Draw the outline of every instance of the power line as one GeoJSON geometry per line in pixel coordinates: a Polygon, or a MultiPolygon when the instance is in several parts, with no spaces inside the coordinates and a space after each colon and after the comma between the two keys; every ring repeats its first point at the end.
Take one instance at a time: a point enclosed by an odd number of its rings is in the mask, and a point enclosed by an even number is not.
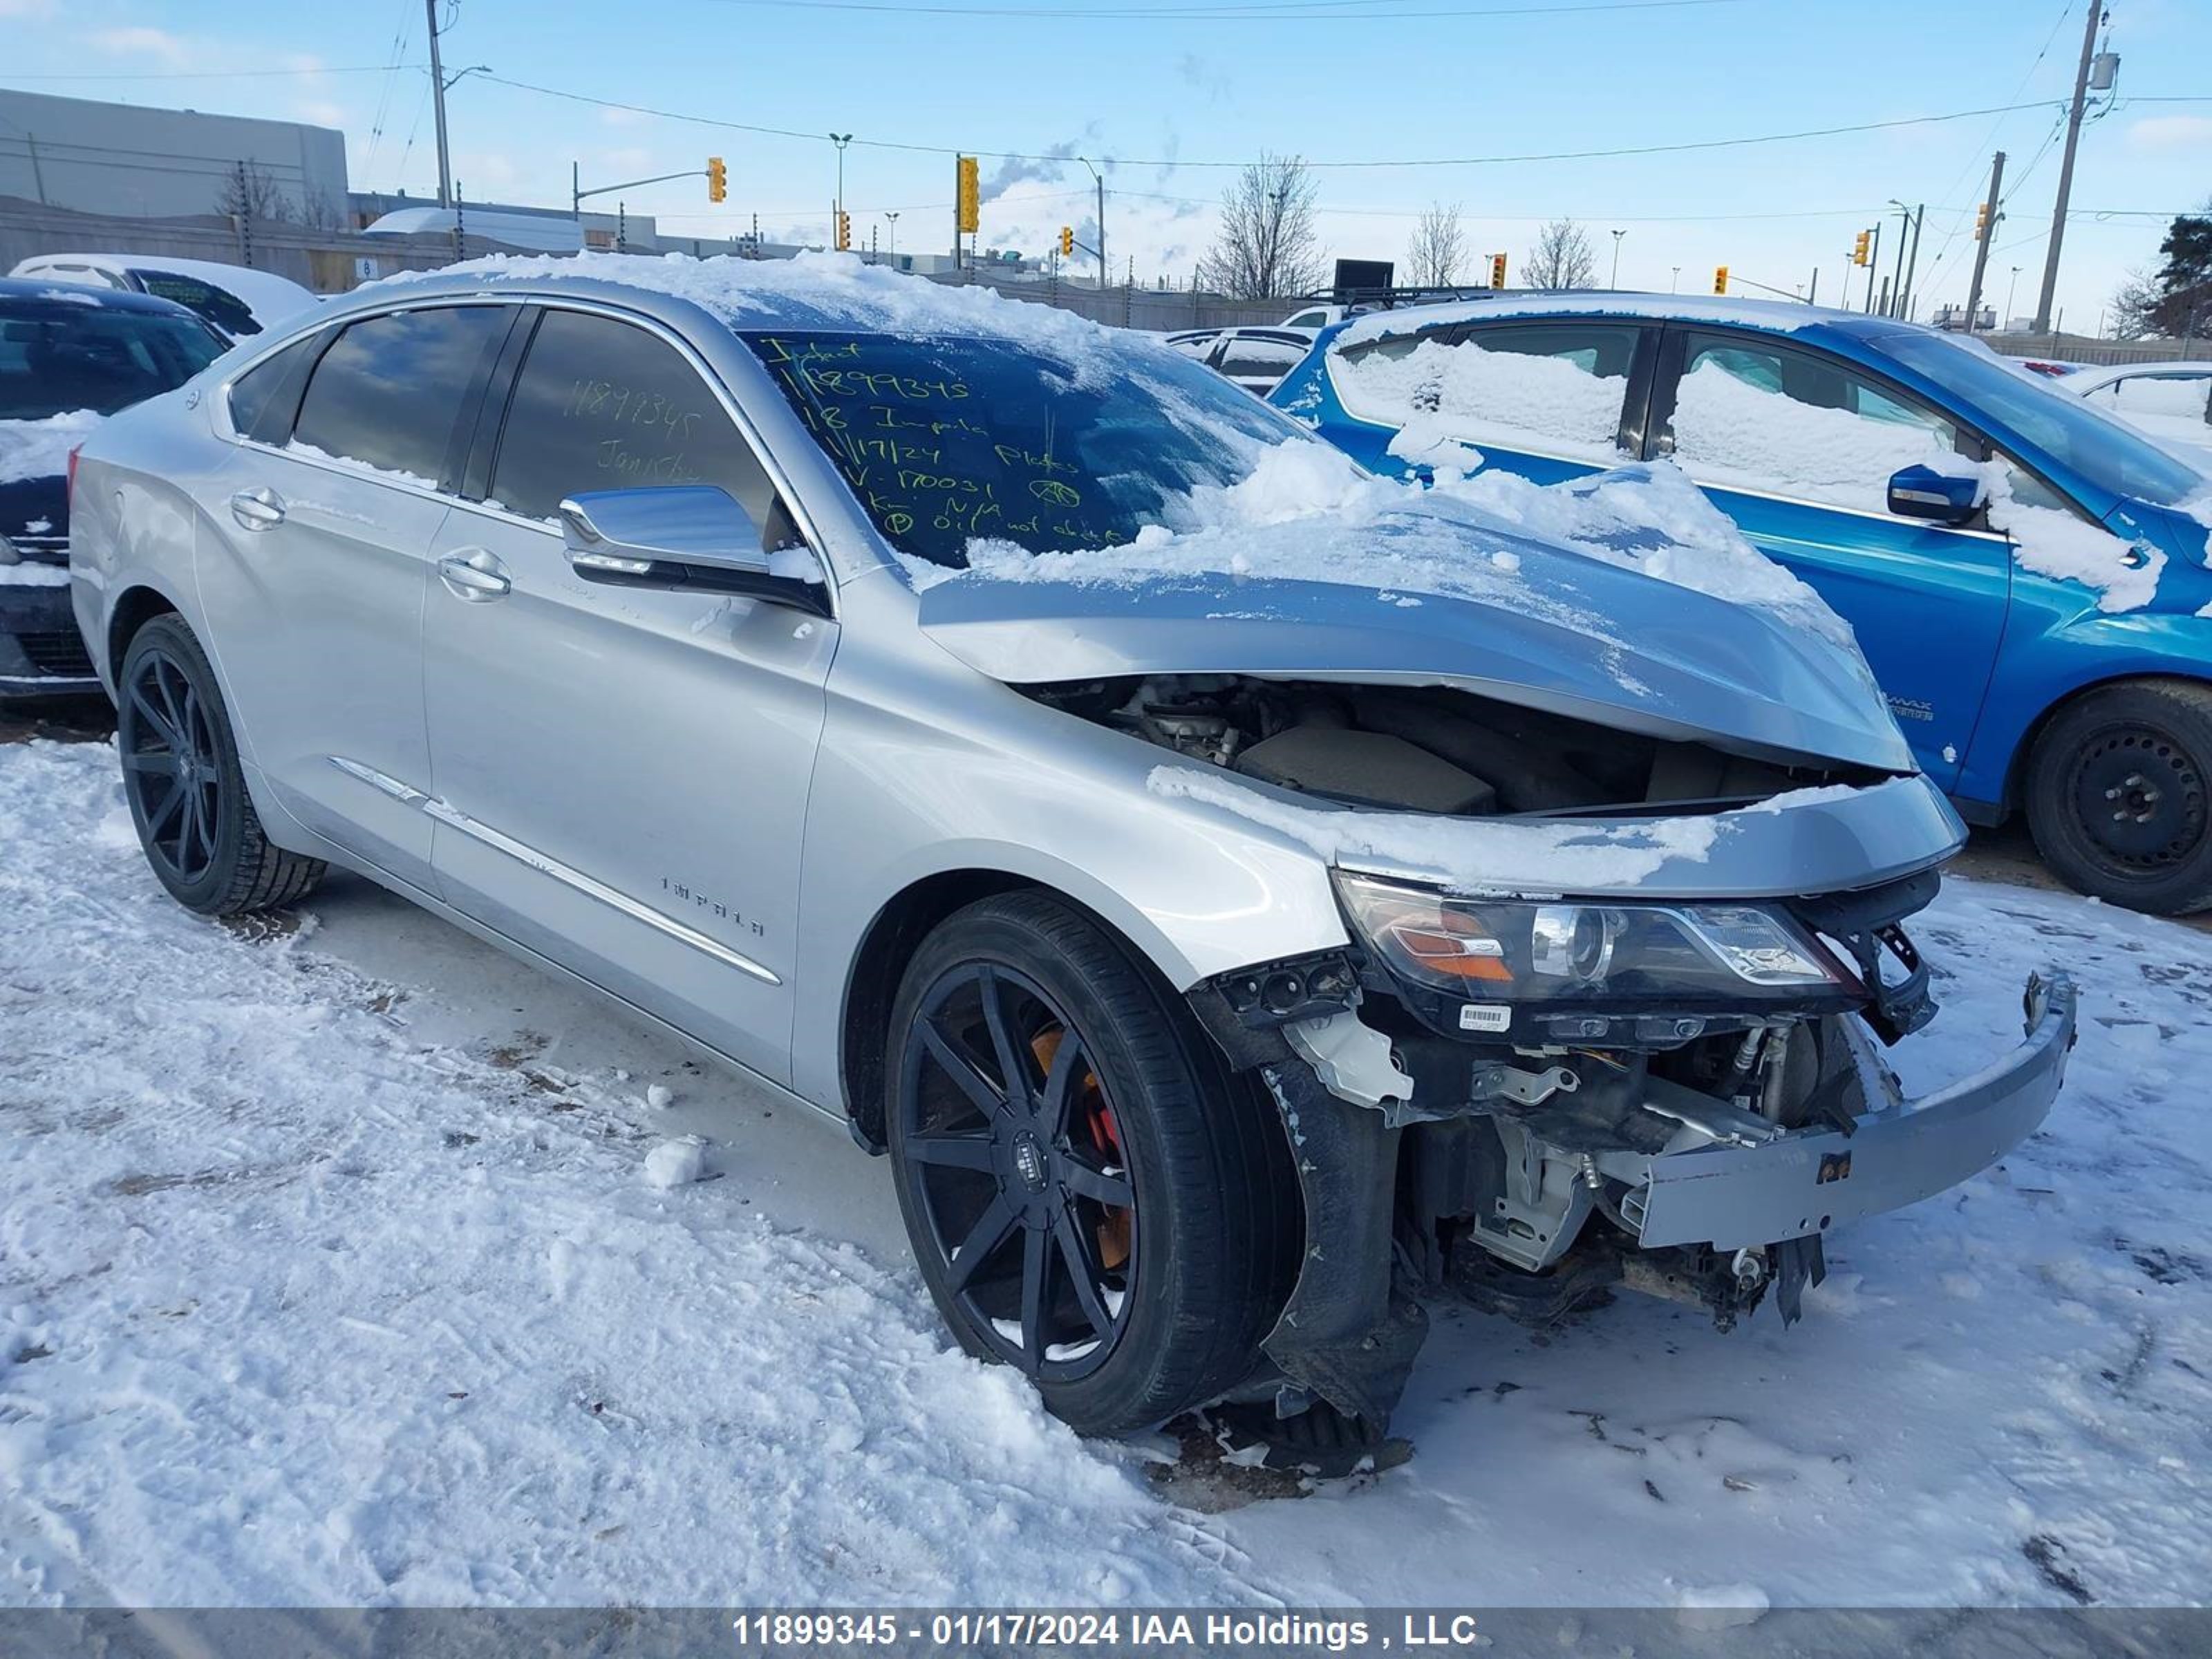
{"type": "MultiPolygon", "coordinates": [[[[1582,150],[1511,153],[1482,155],[1334,161],[1305,159],[1304,165],[1317,170],[1343,171],[1509,165],[1698,152],[1888,131],[1968,119],[2021,109],[2057,107],[2057,100],[2044,100],[1961,111],[1745,137],[1582,150]]],[[[816,143],[829,142],[823,133],[732,121],[568,91],[486,72],[482,78],[509,88],[561,100],[718,129],[816,143]]],[[[855,137],[851,142],[865,148],[936,155],[970,155],[989,159],[1064,163],[1067,156],[855,137]]],[[[1235,170],[1251,165],[1249,159],[1195,161],[1175,157],[1148,159],[1111,157],[1109,164],[1133,167],[1235,170]]],[[[2173,98],[2161,101],[2212,102],[2212,96],[2173,98]]],[[[836,3],[859,3],[860,0],[836,0],[836,3]]]]}
{"type": "Polygon", "coordinates": [[[1569,4],[1460,7],[1421,10],[1377,10],[1366,8],[1406,0],[1255,0],[1255,3],[1230,3],[1228,0],[1188,6],[1073,7],[908,4],[894,0],[721,0],[722,3],[762,8],[1009,19],[1147,21],[1361,21],[1375,19],[1543,16],[1591,13],[1650,11],[1747,3],[1749,0],[1581,0],[1569,4]],[[1335,16],[1316,15],[1332,10],[1335,16]]]}

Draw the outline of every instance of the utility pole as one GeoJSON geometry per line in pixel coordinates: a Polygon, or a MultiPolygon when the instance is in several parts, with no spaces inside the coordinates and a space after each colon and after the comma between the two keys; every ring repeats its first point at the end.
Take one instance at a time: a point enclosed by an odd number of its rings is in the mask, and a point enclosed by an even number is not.
{"type": "Polygon", "coordinates": [[[1899,313],[1905,320],[1911,320],[1913,313],[1912,293],[1917,274],[1917,259],[1922,225],[1924,221],[1925,204],[1916,208],[1913,216],[1911,254],[1907,260],[1899,313]]]}
{"type": "Polygon", "coordinates": [[[1865,308],[1867,313],[1871,315],[1875,307],[1875,282],[1879,262],[1879,245],[1881,226],[1878,218],[1877,224],[1871,228],[1871,246],[1867,266],[1869,272],[1865,308]]]}
{"type": "Polygon", "coordinates": [[[1901,221],[1894,260],[1890,291],[1891,301],[1884,314],[1898,315],[1904,293],[1904,269],[1905,254],[1906,230],[1910,228],[1911,212],[1893,198],[1890,204],[1899,209],[1901,221]]]}
{"type": "Polygon", "coordinates": [[[1093,174],[1097,190],[1097,251],[1098,258],[1098,287],[1102,293],[1107,286],[1109,268],[1106,255],[1106,236],[1104,226],[1104,197],[1103,176],[1098,168],[1085,157],[1079,157],[1093,174]]]}
{"type": "Polygon", "coordinates": [[[447,84],[443,77],[440,49],[439,0],[425,0],[429,57],[429,70],[433,83],[436,145],[439,174],[439,205],[442,209],[453,206],[446,100],[447,84]]]}
{"type": "Polygon", "coordinates": [[[2102,19],[2103,7],[2099,0],[2091,0],[2069,116],[2067,132],[2034,327],[2039,335],[2049,330],[2080,134],[2090,76],[2097,28],[2102,19]]]}
{"type": "Polygon", "coordinates": [[[1970,336],[1975,331],[1988,253],[1999,221],[1998,205],[2005,154],[2001,151],[1995,153],[1987,195],[1982,210],[1983,222],[1969,290],[1966,315],[1966,331],[1970,336]]]}

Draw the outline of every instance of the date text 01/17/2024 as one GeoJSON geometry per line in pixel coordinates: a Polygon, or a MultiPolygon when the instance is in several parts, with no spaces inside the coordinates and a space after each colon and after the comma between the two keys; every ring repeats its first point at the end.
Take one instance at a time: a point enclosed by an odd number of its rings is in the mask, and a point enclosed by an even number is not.
{"type": "Polygon", "coordinates": [[[1039,1612],[938,1611],[923,1617],[888,1613],[778,1612],[742,1613],[732,1626],[741,1644],[773,1648],[879,1646],[898,1650],[919,1644],[965,1651],[979,1646],[1186,1650],[1246,1649],[1265,1652],[1291,1647],[1346,1653],[1470,1647],[1481,1643],[1475,1615],[1468,1612],[1406,1613],[1395,1636],[1368,1619],[1323,1613],[1039,1612]]]}

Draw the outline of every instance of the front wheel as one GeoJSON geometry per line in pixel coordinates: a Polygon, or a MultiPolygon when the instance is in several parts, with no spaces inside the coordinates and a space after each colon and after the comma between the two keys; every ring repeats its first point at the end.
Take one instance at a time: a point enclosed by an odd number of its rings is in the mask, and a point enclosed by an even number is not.
{"type": "Polygon", "coordinates": [[[2188,914],[2212,903],[2212,812],[2208,812],[2208,777],[2212,777],[2212,687],[2179,680],[2136,682],[2093,691],[2058,712],[2036,742],[2027,773],[2026,808],[2037,848],[2054,872],[2078,890],[2130,908],[2160,915],[2188,914]]]}
{"type": "Polygon", "coordinates": [[[1212,1398],[1248,1372],[1289,1288],[1299,1236],[1294,1187],[1273,1109],[1256,1090],[1229,1075],[1202,1036],[1122,946],[1088,918],[1044,894],[1015,893],[981,901],[946,921],[915,952],[894,1006],[885,1121],[902,1212],[924,1278],[947,1324],[968,1353],[1018,1367],[1034,1381],[1049,1409],[1083,1432],[1115,1433],[1146,1426],[1212,1398]]]}

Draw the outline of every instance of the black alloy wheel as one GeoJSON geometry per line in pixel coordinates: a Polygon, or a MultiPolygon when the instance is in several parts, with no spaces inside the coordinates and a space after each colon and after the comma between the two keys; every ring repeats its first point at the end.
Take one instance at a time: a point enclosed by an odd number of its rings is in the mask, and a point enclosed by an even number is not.
{"type": "Polygon", "coordinates": [[[900,1074],[901,1153],[908,1197],[944,1266],[945,1287],[994,1357],[1040,1380],[1070,1381],[1097,1371],[1126,1330],[1139,1242],[1134,1187],[1122,1154],[1115,1108],[1066,1011],[1030,976],[1004,966],[969,963],[955,967],[935,981],[909,1030],[900,1074]]]}
{"type": "Polygon", "coordinates": [[[216,839],[225,805],[223,771],[210,720],[189,673],[173,652],[156,644],[135,655],[118,712],[118,744],[129,799],[147,856],[167,885],[192,887],[205,881],[216,857],[216,839]]]}

